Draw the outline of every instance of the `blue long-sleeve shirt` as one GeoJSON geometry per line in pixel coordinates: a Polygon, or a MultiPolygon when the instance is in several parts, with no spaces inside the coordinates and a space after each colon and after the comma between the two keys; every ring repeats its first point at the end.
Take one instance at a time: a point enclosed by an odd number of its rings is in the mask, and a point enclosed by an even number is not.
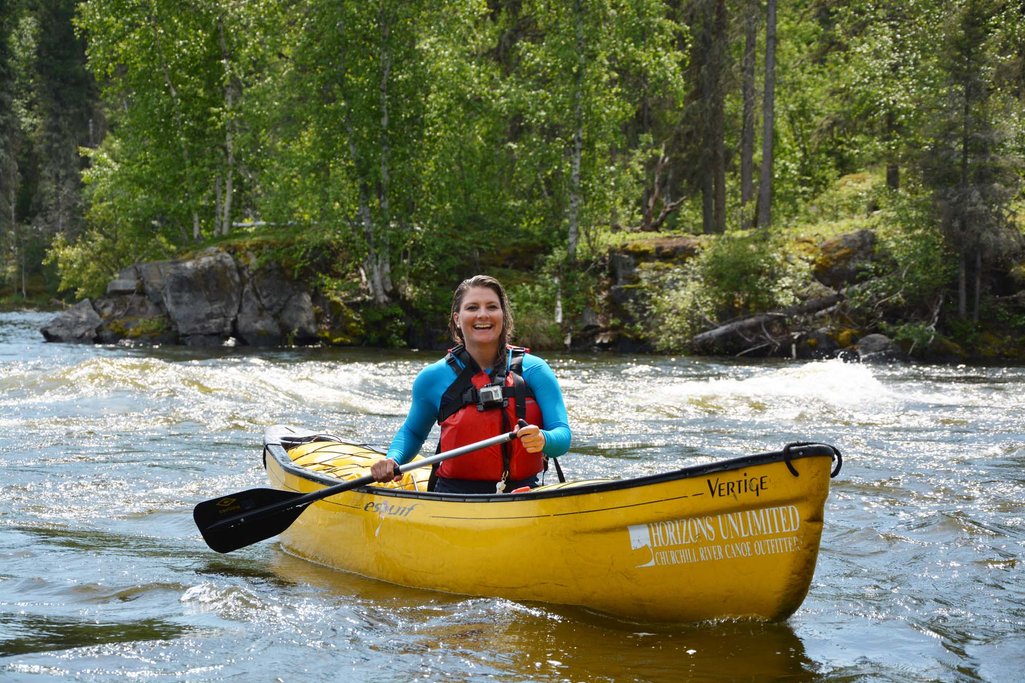
{"type": "MultiPolygon", "coordinates": [[[[419,451],[430,432],[438,417],[441,399],[445,391],[457,378],[457,372],[443,358],[423,369],[413,381],[411,406],[403,425],[396,434],[386,455],[402,465],[412,459],[419,451]]],[[[571,432],[568,421],[568,416],[560,386],[550,366],[541,358],[528,353],[523,356],[523,379],[530,388],[541,411],[544,424],[540,426],[545,439],[544,454],[549,457],[556,457],[567,452],[571,441],[571,432]]]]}

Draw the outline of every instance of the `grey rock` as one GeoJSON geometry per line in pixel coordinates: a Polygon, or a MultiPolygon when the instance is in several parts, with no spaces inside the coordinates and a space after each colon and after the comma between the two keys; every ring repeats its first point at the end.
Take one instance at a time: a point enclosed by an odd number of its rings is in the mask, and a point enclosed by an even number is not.
{"type": "Polygon", "coordinates": [[[40,330],[46,340],[50,342],[93,343],[97,340],[97,333],[102,321],[89,299],[84,299],[56,316],[45,325],[40,330]]]}
{"type": "Polygon", "coordinates": [[[98,341],[102,343],[116,343],[126,340],[137,343],[160,344],[177,343],[178,339],[165,312],[163,307],[141,294],[133,293],[129,295],[119,295],[103,297],[94,302],[94,307],[103,322],[98,333],[98,341]]]}
{"type": "Polygon", "coordinates": [[[610,254],[609,263],[609,267],[614,285],[621,285],[636,282],[637,276],[637,261],[630,255],[618,252],[614,252],[610,254]]]}
{"type": "Polygon", "coordinates": [[[106,290],[107,296],[118,295],[128,295],[136,293],[141,283],[138,279],[124,279],[118,278],[108,283],[106,290]]]}
{"type": "Polygon", "coordinates": [[[904,355],[900,346],[886,335],[875,333],[861,338],[855,345],[858,359],[862,362],[876,363],[881,362],[889,362],[902,359],[904,355]]]}
{"type": "Polygon", "coordinates": [[[251,271],[247,268],[242,269],[245,282],[235,329],[238,336],[244,343],[256,346],[275,346],[287,343],[298,344],[314,343],[317,339],[317,323],[311,296],[299,284],[287,277],[279,265],[269,264],[251,271]]]}
{"type": "MultiPolygon", "coordinates": [[[[239,311],[241,299],[241,284],[236,264],[230,255],[220,250],[209,250],[190,260],[170,262],[159,269],[153,281],[155,287],[159,287],[160,299],[174,327],[183,338],[215,336],[226,339],[232,335],[234,321],[239,311]]],[[[147,293],[151,284],[147,283],[147,293]]]]}
{"type": "Polygon", "coordinates": [[[310,295],[303,286],[287,276],[281,266],[275,263],[257,265],[254,256],[243,257],[240,263],[227,252],[213,247],[189,259],[143,263],[125,268],[108,284],[107,295],[93,302],[85,301],[64,312],[41,330],[48,340],[111,343],[126,341],[144,343],[178,343],[198,347],[222,346],[234,337],[242,344],[266,346],[289,344],[311,344],[319,341],[317,312],[310,295]]]}
{"type": "Polygon", "coordinates": [[[839,350],[839,346],[826,328],[819,328],[814,330],[801,334],[796,343],[793,350],[796,357],[802,359],[823,359],[835,357],[839,350]]]}

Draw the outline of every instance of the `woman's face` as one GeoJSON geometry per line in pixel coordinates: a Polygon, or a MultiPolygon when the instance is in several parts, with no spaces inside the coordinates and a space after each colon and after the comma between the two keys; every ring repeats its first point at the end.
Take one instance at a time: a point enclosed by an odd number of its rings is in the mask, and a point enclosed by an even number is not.
{"type": "Polygon", "coordinates": [[[501,337],[504,314],[498,294],[488,287],[472,287],[465,292],[458,311],[453,314],[456,325],[461,330],[465,345],[483,345],[497,343],[501,337]]]}

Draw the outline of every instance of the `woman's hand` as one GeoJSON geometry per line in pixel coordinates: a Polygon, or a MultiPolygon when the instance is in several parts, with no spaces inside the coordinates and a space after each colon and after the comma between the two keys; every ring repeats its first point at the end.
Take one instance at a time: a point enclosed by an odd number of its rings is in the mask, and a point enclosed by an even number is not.
{"type": "Polygon", "coordinates": [[[403,477],[398,471],[398,466],[395,460],[388,458],[383,458],[374,463],[371,467],[371,474],[376,482],[381,482],[398,481],[403,477]]]}
{"type": "Polygon", "coordinates": [[[520,428],[517,432],[517,437],[520,441],[527,452],[532,453],[537,453],[543,450],[545,443],[545,438],[538,425],[527,425],[520,428]]]}

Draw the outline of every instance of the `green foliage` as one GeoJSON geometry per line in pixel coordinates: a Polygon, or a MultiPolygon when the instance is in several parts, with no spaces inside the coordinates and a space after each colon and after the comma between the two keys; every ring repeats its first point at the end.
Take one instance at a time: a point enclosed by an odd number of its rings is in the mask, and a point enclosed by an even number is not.
{"type": "Polygon", "coordinates": [[[956,276],[955,263],[951,260],[941,232],[931,218],[930,202],[922,198],[915,199],[893,194],[889,200],[884,220],[880,220],[876,232],[878,240],[876,249],[880,257],[873,267],[872,278],[867,284],[849,294],[852,310],[864,317],[866,327],[891,320],[897,311],[908,317],[910,326],[928,325],[934,328],[946,288],[950,286],[956,276]]]}
{"type": "Polygon", "coordinates": [[[292,278],[306,279],[319,277],[326,278],[351,279],[358,267],[358,257],[352,250],[348,230],[342,226],[322,226],[317,230],[303,230],[296,232],[285,231],[264,248],[256,250],[259,259],[280,264],[292,278]]]}
{"type": "Polygon", "coordinates": [[[799,294],[807,290],[811,283],[810,266],[791,251],[791,245],[786,239],[769,235],[762,231],[718,235],[700,254],[680,267],[655,266],[643,275],[646,287],[655,292],[644,317],[647,331],[659,350],[668,351],[686,348],[691,337],[709,326],[724,323],[731,319],[761,311],[779,309],[795,304],[799,294]]]}
{"type": "Polygon", "coordinates": [[[509,163],[506,179],[517,228],[552,236],[572,254],[580,246],[582,259],[593,252],[598,227],[615,222],[636,224],[645,178],[637,172],[656,153],[663,140],[631,132],[637,119],[646,116],[650,108],[682,101],[682,76],[678,55],[673,49],[680,27],[667,20],[662,2],[601,0],[587,3],[526,2],[521,6],[510,5],[501,17],[504,34],[511,43],[507,59],[511,68],[501,90],[505,126],[515,125],[504,146],[509,163]]]}
{"type": "Polygon", "coordinates": [[[829,33],[836,47],[827,57],[832,75],[829,122],[840,138],[849,170],[875,164],[903,164],[922,143],[922,125],[928,111],[922,107],[923,96],[932,89],[936,80],[935,55],[933,45],[947,5],[930,0],[910,0],[900,3],[880,3],[873,0],[858,0],[835,6],[836,20],[829,33]]]}
{"type": "Polygon", "coordinates": [[[151,318],[140,318],[125,320],[113,320],[110,325],[110,333],[132,340],[144,340],[156,339],[171,332],[167,319],[164,315],[151,318]]]}
{"type": "Polygon", "coordinates": [[[870,217],[887,199],[887,191],[878,168],[842,176],[835,180],[819,194],[804,204],[798,217],[803,229],[807,230],[809,226],[842,224],[870,217]]]}
{"type": "Polygon", "coordinates": [[[551,279],[545,278],[535,282],[516,285],[509,287],[509,296],[515,315],[515,343],[534,349],[547,349],[560,348],[562,344],[563,334],[559,324],[555,319],[555,312],[559,294],[557,283],[551,279]]]}
{"type": "Polygon", "coordinates": [[[239,207],[246,204],[244,168],[247,150],[240,148],[240,118],[247,109],[243,77],[260,59],[252,56],[252,51],[262,49],[257,20],[268,2],[225,3],[214,0],[154,0],[145,4],[127,0],[88,0],[80,4],[77,27],[88,41],[89,68],[103,87],[113,126],[108,138],[117,140],[119,174],[95,179],[94,183],[114,182],[126,192],[116,206],[118,223],[131,223],[138,215],[159,227],[162,237],[177,243],[227,233],[239,207]]]}
{"type": "Polygon", "coordinates": [[[933,345],[937,337],[936,327],[919,321],[894,324],[883,323],[879,328],[893,339],[909,354],[914,354],[916,350],[926,349],[933,345]]]}
{"type": "Polygon", "coordinates": [[[100,149],[87,151],[91,164],[83,176],[88,207],[86,217],[90,227],[75,237],[57,233],[46,256],[46,263],[56,266],[60,282],[59,291],[73,291],[77,298],[102,294],[107,284],[123,267],[137,262],[170,258],[177,249],[169,237],[150,219],[149,205],[139,199],[156,198],[144,192],[138,193],[134,181],[138,178],[127,171],[120,161],[120,146],[116,138],[108,138],[100,149]]]}
{"type": "Polygon", "coordinates": [[[999,6],[986,0],[956,3],[948,14],[939,43],[942,55],[938,60],[942,89],[930,108],[936,114],[928,127],[929,143],[920,158],[923,181],[933,196],[933,209],[950,251],[959,264],[958,315],[965,318],[970,310],[975,323],[981,318],[978,304],[989,290],[982,273],[985,268],[1018,256],[1022,250],[1022,239],[1010,216],[1011,200],[1021,189],[1020,178],[1013,168],[1021,159],[1015,159],[1009,131],[1000,114],[1002,102],[998,91],[991,86],[999,58],[991,47],[998,34],[999,6]]]}
{"type": "Polygon", "coordinates": [[[0,288],[17,291],[25,298],[33,288],[55,292],[53,271],[43,265],[43,257],[55,232],[75,236],[82,227],[82,202],[79,172],[83,164],[78,154],[78,146],[92,143],[92,129],[102,129],[95,89],[85,69],[84,45],[72,33],[70,18],[75,11],[76,0],[53,0],[47,3],[11,1],[0,3],[0,288]]]}
{"type": "Polygon", "coordinates": [[[819,22],[807,20],[800,16],[780,11],[778,34],[793,36],[779,43],[777,51],[776,126],[774,150],[773,213],[775,223],[783,223],[799,212],[801,206],[816,196],[838,176],[856,170],[846,164],[845,153],[850,142],[847,131],[838,131],[829,124],[831,99],[825,96],[834,77],[815,53],[825,39],[824,28],[819,22]]]}
{"type": "Polygon", "coordinates": [[[705,282],[708,302],[705,312],[708,318],[721,321],[738,316],[795,303],[797,293],[807,277],[807,268],[786,253],[784,242],[760,232],[748,232],[728,235],[713,242],[697,259],[698,276],[705,282]]]}
{"type": "Polygon", "coordinates": [[[361,340],[364,345],[389,348],[401,348],[405,346],[405,340],[406,322],[404,314],[400,306],[394,305],[366,307],[361,311],[365,330],[361,340]]]}
{"type": "Polygon", "coordinates": [[[1016,305],[996,304],[991,307],[992,315],[1003,327],[1011,331],[1015,336],[1020,337],[1025,333],[1025,308],[1020,304],[1016,305]]]}
{"type": "Polygon", "coordinates": [[[125,239],[122,235],[106,233],[96,228],[90,228],[74,241],[70,241],[62,234],[56,235],[43,263],[57,267],[60,280],[59,291],[73,291],[75,298],[95,297],[105,292],[106,286],[125,264],[148,260],[157,260],[168,257],[173,251],[172,245],[155,240],[144,239],[140,240],[125,239]]]}

